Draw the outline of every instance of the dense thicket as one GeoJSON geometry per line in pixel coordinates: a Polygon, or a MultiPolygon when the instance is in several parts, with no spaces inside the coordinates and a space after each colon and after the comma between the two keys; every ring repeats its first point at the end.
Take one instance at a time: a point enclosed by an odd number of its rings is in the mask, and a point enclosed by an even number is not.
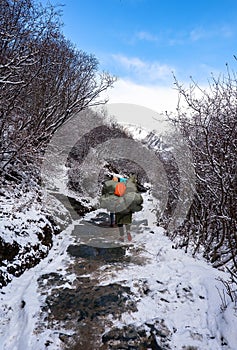
{"type": "Polygon", "coordinates": [[[1,138],[0,157],[1,169],[9,173],[13,167],[16,175],[18,169],[27,169],[36,159],[51,136],[57,129],[61,125],[74,114],[93,104],[102,103],[97,98],[101,92],[108,88],[113,83],[114,79],[106,73],[98,73],[98,62],[95,57],[77,49],[63,36],[61,29],[60,16],[56,8],[51,6],[45,7],[33,0],[0,0],[0,134],[1,138]]]}
{"type": "Polygon", "coordinates": [[[234,274],[237,270],[237,172],[236,164],[237,158],[237,77],[227,69],[226,76],[216,79],[212,78],[209,88],[204,91],[198,86],[193,83],[189,89],[185,89],[176,82],[181,99],[186,102],[184,106],[179,106],[176,122],[187,139],[192,151],[196,176],[196,193],[186,221],[177,232],[180,243],[188,247],[192,246],[194,252],[203,251],[204,256],[212,262],[215,267],[229,266],[234,278],[234,274]],[[197,98],[195,92],[198,89],[202,96],[197,98]]]}

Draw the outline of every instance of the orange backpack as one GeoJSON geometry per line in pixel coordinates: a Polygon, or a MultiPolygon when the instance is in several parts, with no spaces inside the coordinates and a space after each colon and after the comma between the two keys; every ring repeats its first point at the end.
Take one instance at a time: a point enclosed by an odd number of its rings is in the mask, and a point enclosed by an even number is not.
{"type": "Polygon", "coordinates": [[[121,197],[125,194],[126,190],[126,186],[124,182],[118,182],[116,185],[114,192],[115,195],[119,197],[121,197]]]}

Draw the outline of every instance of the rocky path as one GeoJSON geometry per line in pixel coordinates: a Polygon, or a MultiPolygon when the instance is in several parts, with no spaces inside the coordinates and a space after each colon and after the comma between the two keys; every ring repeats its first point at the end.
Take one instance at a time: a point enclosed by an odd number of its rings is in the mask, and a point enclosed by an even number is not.
{"type": "Polygon", "coordinates": [[[225,326],[225,320],[220,308],[221,301],[219,294],[223,285],[217,280],[221,277],[226,278],[225,274],[216,270],[201,260],[194,259],[180,250],[175,249],[161,228],[139,225],[139,219],[132,227],[133,242],[120,244],[118,240],[118,228],[109,228],[106,222],[94,222],[97,212],[92,212],[81,219],[75,220],[59,235],[55,239],[54,245],[47,258],[7,286],[1,294],[0,323],[0,350],[120,350],[168,350],[214,350],[235,350],[231,343],[232,339],[237,340],[232,333],[236,333],[232,327],[225,326]]]}
{"type": "MultiPolygon", "coordinates": [[[[43,310],[46,315],[47,324],[51,329],[57,327],[64,330],[59,335],[63,348],[72,350],[77,349],[100,350],[113,349],[156,349],[154,336],[146,332],[144,327],[126,326],[122,329],[112,326],[114,320],[120,318],[123,313],[136,311],[136,303],[130,288],[118,283],[108,283],[101,286],[100,281],[103,276],[111,275],[131,264],[144,264],[146,259],[139,257],[139,248],[132,243],[121,244],[118,240],[119,233],[117,228],[110,228],[105,220],[101,223],[83,220],[79,224],[75,224],[72,233],[73,242],[68,246],[67,251],[69,257],[66,274],[74,276],[73,284],[64,289],[66,279],[58,273],[45,274],[40,277],[39,282],[40,288],[44,289],[47,284],[50,288],[50,295],[46,298],[43,310]],[[66,331],[70,329],[70,336],[66,331]]],[[[134,228],[139,229],[139,222],[135,222],[134,228]]],[[[53,345],[49,342],[47,347],[53,349],[53,345]]]]}
{"type": "MultiPolygon", "coordinates": [[[[133,244],[124,243],[123,245],[118,241],[119,235],[118,229],[109,227],[108,222],[96,223],[89,218],[96,217],[96,213],[90,213],[88,220],[75,220],[59,235],[55,239],[54,245],[47,258],[8,285],[2,293],[0,312],[0,350],[11,350],[76,349],[81,350],[110,349],[111,339],[115,337],[116,343],[129,344],[141,343],[141,334],[144,339],[143,344],[149,342],[145,333],[137,334],[136,329],[130,328],[124,330],[125,336],[116,331],[117,336],[113,333],[112,321],[119,318],[123,312],[136,311],[136,306],[130,288],[118,283],[109,283],[105,285],[100,285],[100,280],[103,275],[112,274],[124,268],[126,264],[134,263],[135,254],[128,254],[134,248],[133,244]]],[[[134,228],[138,228],[139,224],[135,223],[134,228]]]]}

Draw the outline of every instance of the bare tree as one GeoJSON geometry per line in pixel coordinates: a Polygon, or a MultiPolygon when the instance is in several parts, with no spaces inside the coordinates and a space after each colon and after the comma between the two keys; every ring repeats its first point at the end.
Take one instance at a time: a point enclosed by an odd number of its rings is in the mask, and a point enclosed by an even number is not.
{"type": "Polygon", "coordinates": [[[0,0],[0,104],[0,127],[1,143],[0,156],[1,168],[6,171],[9,165],[22,164],[34,159],[36,152],[40,152],[45,144],[57,129],[61,125],[74,114],[89,106],[105,102],[98,99],[100,93],[112,85],[115,79],[108,74],[98,72],[98,60],[93,56],[76,49],[70,41],[66,40],[61,32],[60,14],[53,6],[45,7],[31,0],[0,0]]]}
{"type": "Polygon", "coordinates": [[[194,81],[187,90],[176,81],[176,85],[180,95],[180,99],[185,102],[185,108],[178,106],[178,114],[175,120],[188,140],[192,151],[196,173],[196,194],[186,221],[175,233],[179,240],[180,244],[188,246],[192,243],[194,255],[199,250],[203,251],[205,257],[212,262],[215,267],[231,265],[231,271],[237,271],[237,197],[237,173],[236,169],[237,151],[237,81],[235,73],[230,72],[227,65],[227,74],[217,79],[213,76],[208,88],[204,92],[194,81]],[[197,88],[202,96],[197,98],[195,92],[197,88]]]}

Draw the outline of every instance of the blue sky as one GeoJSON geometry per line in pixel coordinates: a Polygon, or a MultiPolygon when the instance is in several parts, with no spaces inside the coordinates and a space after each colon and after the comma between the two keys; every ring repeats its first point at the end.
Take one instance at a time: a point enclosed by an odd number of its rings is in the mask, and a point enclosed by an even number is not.
{"type": "MultiPolygon", "coordinates": [[[[143,96],[148,94],[152,100],[159,95],[161,109],[165,108],[170,99],[174,99],[173,91],[169,90],[173,88],[173,72],[180,82],[187,83],[191,74],[200,84],[207,84],[207,80],[213,72],[216,75],[225,72],[225,62],[235,69],[236,63],[232,55],[237,54],[237,0],[201,0],[197,1],[183,0],[88,0],[64,0],[63,10],[64,34],[80,49],[93,54],[99,59],[101,69],[108,71],[119,78],[111,96],[113,101],[123,99],[128,100],[130,95],[133,103],[136,89],[138,101],[143,96]]],[[[60,2],[51,0],[52,5],[60,2]]],[[[145,105],[149,104],[144,100],[145,105]]]]}

